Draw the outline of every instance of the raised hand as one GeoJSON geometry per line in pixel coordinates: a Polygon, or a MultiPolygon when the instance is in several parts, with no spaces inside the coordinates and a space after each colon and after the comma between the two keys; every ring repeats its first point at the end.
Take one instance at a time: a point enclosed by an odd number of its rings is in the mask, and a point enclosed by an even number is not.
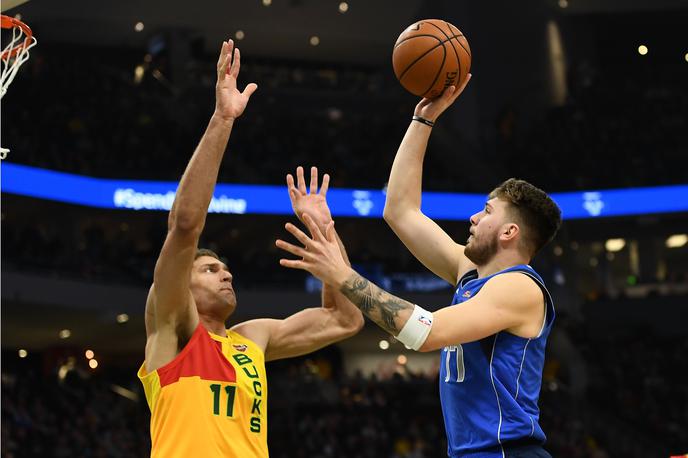
{"type": "Polygon", "coordinates": [[[325,283],[335,286],[341,285],[351,274],[352,270],[346,263],[337,242],[334,227],[334,222],[329,222],[324,235],[309,213],[304,213],[303,221],[311,234],[310,238],[302,231],[291,223],[287,223],[285,227],[304,247],[297,246],[279,239],[275,242],[277,247],[301,258],[300,260],[280,259],[280,265],[291,268],[306,270],[325,283]]]}
{"type": "Polygon", "coordinates": [[[234,43],[231,39],[227,42],[223,43],[217,66],[216,100],[215,115],[227,120],[233,120],[239,117],[244,111],[250,97],[258,87],[255,83],[251,83],[246,86],[243,92],[239,91],[237,87],[237,79],[240,68],[240,52],[238,48],[234,48],[234,43]]]}
{"type": "Polygon", "coordinates": [[[450,106],[454,103],[454,102],[464,90],[473,75],[469,73],[462,84],[458,89],[453,85],[445,89],[442,95],[433,99],[423,98],[417,105],[414,112],[414,115],[422,117],[431,121],[435,122],[440,115],[450,106]]]}
{"type": "Polygon", "coordinates": [[[305,180],[303,167],[299,166],[296,171],[297,182],[295,186],[293,175],[288,174],[286,178],[289,195],[293,209],[297,217],[304,223],[304,214],[309,214],[314,220],[320,229],[324,231],[326,227],[332,220],[331,212],[327,204],[326,197],[329,185],[330,178],[328,174],[324,175],[320,189],[318,191],[318,169],[315,167],[311,167],[310,187],[307,189],[305,180]]]}

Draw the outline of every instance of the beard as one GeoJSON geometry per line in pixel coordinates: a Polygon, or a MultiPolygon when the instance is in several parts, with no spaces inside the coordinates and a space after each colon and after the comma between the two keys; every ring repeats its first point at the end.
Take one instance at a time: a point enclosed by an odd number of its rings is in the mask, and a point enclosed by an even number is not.
{"type": "Polygon", "coordinates": [[[477,266],[485,265],[495,256],[498,250],[498,240],[496,236],[493,236],[483,242],[478,242],[474,236],[473,240],[466,245],[464,251],[464,255],[477,266]]]}

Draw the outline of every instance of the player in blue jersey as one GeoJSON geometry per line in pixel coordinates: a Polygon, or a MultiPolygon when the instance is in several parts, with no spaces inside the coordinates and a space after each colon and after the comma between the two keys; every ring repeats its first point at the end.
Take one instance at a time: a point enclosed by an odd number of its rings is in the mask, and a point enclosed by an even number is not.
{"type": "Polygon", "coordinates": [[[466,83],[460,88],[451,87],[435,100],[424,99],[417,105],[414,116],[397,153],[389,179],[384,217],[409,250],[430,270],[456,287],[452,304],[433,313],[388,293],[359,275],[343,261],[337,243],[333,223],[322,233],[311,217],[305,216],[310,238],[291,224],[286,227],[305,248],[278,239],[277,246],[301,258],[297,260],[281,260],[281,265],[307,270],[324,282],[339,289],[371,319],[399,340],[415,350],[430,351],[441,349],[440,394],[448,443],[448,454],[451,458],[550,457],[543,447],[545,435],[539,424],[538,400],[541,383],[546,341],[555,318],[552,300],[541,278],[528,264],[535,254],[554,237],[561,223],[561,211],[546,193],[525,181],[509,179],[490,192],[484,207],[470,218],[470,235],[465,245],[457,243],[420,210],[423,159],[432,127],[440,114],[450,106],[464,89],[466,83]]]}

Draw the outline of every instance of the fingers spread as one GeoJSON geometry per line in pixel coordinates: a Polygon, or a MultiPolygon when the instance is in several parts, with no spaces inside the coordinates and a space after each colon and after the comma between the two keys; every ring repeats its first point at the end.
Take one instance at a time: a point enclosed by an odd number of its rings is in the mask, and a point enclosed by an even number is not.
{"type": "Polygon", "coordinates": [[[299,190],[303,195],[307,194],[307,191],[305,183],[303,167],[299,166],[298,168],[297,166],[297,186],[299,190]]]}
{"type": "Polygon", "coordinates": [[[292,244],[282,240],[278,239],[275,243],[277,247],[294,255],[304,258],[308,255],[308,252],[303,248],[292,244]]]}
{"type": "Polygon", "coordinates": [[[289,232],[300,242],[307,248],[312,245],[313,241],[302,231],[297,227],[290,223],[285,224],[285,229],[289,232]]]}
{"type": "Polygon", "coordinates": [[[324,240],[324,237],[318,226],[310,215],[304,212],[304,216],[303,220],[305,224],[309,230],[314,241],[320,241],[324,240]]]}
{"type": "Polygon", "coordinates": [[[233,61],[229,71],[229,73],[232,77],[237,78],[239,73],[240,67],[240,52],[238,48],[235,48],[233,52],[233,61]]]}
{"type": "Polygon", "coordinates": [[[280,259],[279,263],[280,263],[281,266],[291,268],[305,270],[307,270],[303,261],[297,260],[280,259]]]}
{"type": "Polygon", "coordinates": [[[323,177],[320,193],[322,196],[326,196],[329,186],[330,178],[329,174],[325,174],[323,177]]]}
{"type": "Polygon", "coordinates": [[[220,53],[218,57],[217,67],[218,71],[222,66],[222,64],[226,55],[225,48],[226,50],[227,42],[223,40],[220,53]]]}
{"type": "Polygon", "coordinates": [[[291,200],[292,205],[295,205],[298,201],[300,197],[298,192],[297,192],[296,188],[292,187],[293,188],[290,188],[288,192],[289,192],[290,202],[291,200]]]}
{"type": "Polygon", "coordinates": [[[222,75],[223,77],[231,71],[232,60],[232,56],[234,51],[234,43],[231,39],[227,41],[226,55],[226,59],[224,67],[224,72],[223,70],[222,75]]]}
{"type": "Polygon", "coordinates": [[[318,183],[318,172],[317,167],[311,167],[310,189],[310,193],[312,194],[316,194],[317,193],[318,183]]]}
{"type": "Polygon", "coordinates": [[[227,73],[227,69],[229,64],[229,55],[227,51],[230,45],[226,42],[223,42],[222,52],[219,57],[218,64],[218,80],[223,80],[227,73]]]}
{"type": "Polygon", "coordinates": [[[253,83],[249,83],[246,87],[242,93],[242,95],[244,95],[248,98],[250,98],[252,94],[256,91],[258,87],[257,84],[253,83]]]}
{"type": "Polygon", "coordinates": [[[299,195],[298,191],[294,185],[294,179],[292,175],[291,174],[287,174],[286,179],[289,197],[291,201],[292,205],[294,205],[298,199],[299,195]]]}

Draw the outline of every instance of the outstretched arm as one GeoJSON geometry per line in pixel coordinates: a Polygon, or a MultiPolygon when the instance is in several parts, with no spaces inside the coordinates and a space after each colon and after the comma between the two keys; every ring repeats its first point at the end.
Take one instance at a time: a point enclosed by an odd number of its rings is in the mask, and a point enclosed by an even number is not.
{"type": "MultiPolygon", "coordinates": [[[[413,255],[431,271],[454,286],[459,276],[473,267],[463,253],[463,246],[455,243],[444,230],[421,211],[422,175],[424,158],[432,127],[422,122],[412,121],[409,126],[395,157],[388,182],[385,207],[383,215],[385,220],[413,255]]],[[[461,94],[470,79],[470,73],[460,88],[451,86],[437,99],[423,99],[416,107],[414,115],[433,123],[461,94]]]]}
{"type": "Polygon", "coordinates": [[[154,283],[149,293],[146,309],[146,325],[149,341],[146,348],[146,365],[155,365],[155,361],[176,355],[176,345],[178,330],[190,334],[198,323],[198,316],[189,288],[191,270],[199,238],[205,223],[208,207],[211,200],[219,169],[235,119],[243,113],[250,96],[258,87],[254,84],[249,84],[242,93],[238,90],[236,81],[240,67],[240,54],[231,41],[223,43],[217,65],[216,106],[207,128],[191,158],[181,179],[168,219],[168,232],[154,270],[154,283]]]}
{"type": "MultiPolygon", "coordinates": [[[[322,293],[322,306],[318,308],[307,308],[283,320],[266,319],[254,320],[239,325],[234,329],[264,346],[267,361],[306,354],[356,334],[363,326],[364,320],[360,310],[335,288],[324,282],[322,293]]],[[[307,189],[302,166],[298,167],[296,174],[297,180],[295,184],[292,174],[287,175],[287,185],[293,209],[298,218],[303,222],[306,213],[324,230],[333,223],[330,211],[326,201],[326,196],[329,185],[329,175],[323,175],[322,185],[318,191],[318,172],[316,167],[311,167],[310,187],[307,189]]],[[[337,236],[336,242],[345,265],[350,265],[343,243],[337,236]]]]}
{"type": "MultiPolygon", "coordinates": [[[[503,330],[509,330],[524,337],[537,337],[544,312],[542,293],[537,285],[525,275],[518,273],[507,273],[495,277],[487,282],[478,295],[460,304],[445,307],[433,313],[432,326],[426,340],[418,350],[423,351],[433,351],[449,345],[455,345],[479,340],[503,330]]],[[[372,320],[388,333],[397,337],[410,319],[416,305],[389,293],[353,271],[349,278],[341,284],[340,290],[372,320]]]]}
{"type": "MultiPolygon", "coordinates": [[[[329,224],[333,221],[332,215],[326,200],[326,196],[329,189],[330,175],[324,173],[320,190],[318,190],[318,171],[317,167],[311,167],[310,174],[310,186],[307,190],[303,167],[299,166],[296,171],[297,180],[295,184],[293,175],[288,174],[286,178],[289,195],[293,210],[298,219],[303,223],[303,216],[306,212],[312,217],[322,232],[324,232],[329,224]]],[[[347,265],[351,265],[344,245],[338,235],[336,235],[337,242],[343,257],[347,265]]]]}
{"type": "MultiPolygon", "coordinates": [[[[318,172],[317,167],[311,167],[310,186],[310,194],[307,190],[303,167],[299,166],[296,172],[297,180],[295,185],[293,175],[287,174],[287,185],[292,206],[295,214],[303,224],[304,213],[308,213],[314,220],[323,233],[333,220],[326,199],[326,195],[329,188],[330,175],[325,174],[318,192],[318,172]]],[[[323,283],[321,303],[323,308],[333,308],[339,313],[349,317],[354,321],[358,321],[356,316],[361,314],[342,294],[327,284],[323,283]]],[[[346,249],[339,236],[335,233],[337,242],[344,261],[347,265],[351,266],[346,249]]]]}
{"type": "MultiPolygon", "coordinates": [[[[429,333],[419,349],[423,351],[429,351],[452,345],[478,340],[505,329],[526,337],[533,337],[537,335],[544,310],[542,293],[534,282],[524,275],[517,273],[507,273],[495,277],[487,282],[478,295],[462,304],[446,307],[434,313],[429,333]]],[[[303,248],[278,239],[278,247],[301,258],[297,260],[282,259],[280,263],[284,266],[306,270],[341,291],[367,316],[387,332],[398,337],[413,315],[416,305],[391,294],[364,278],[344,263],[336,245],[333,226],[329,227],[324,235],[307,215],[305,220],[311,233],[311,238],[294,226],[287,226],[288,230],[303,244],[303,248]]]]}

